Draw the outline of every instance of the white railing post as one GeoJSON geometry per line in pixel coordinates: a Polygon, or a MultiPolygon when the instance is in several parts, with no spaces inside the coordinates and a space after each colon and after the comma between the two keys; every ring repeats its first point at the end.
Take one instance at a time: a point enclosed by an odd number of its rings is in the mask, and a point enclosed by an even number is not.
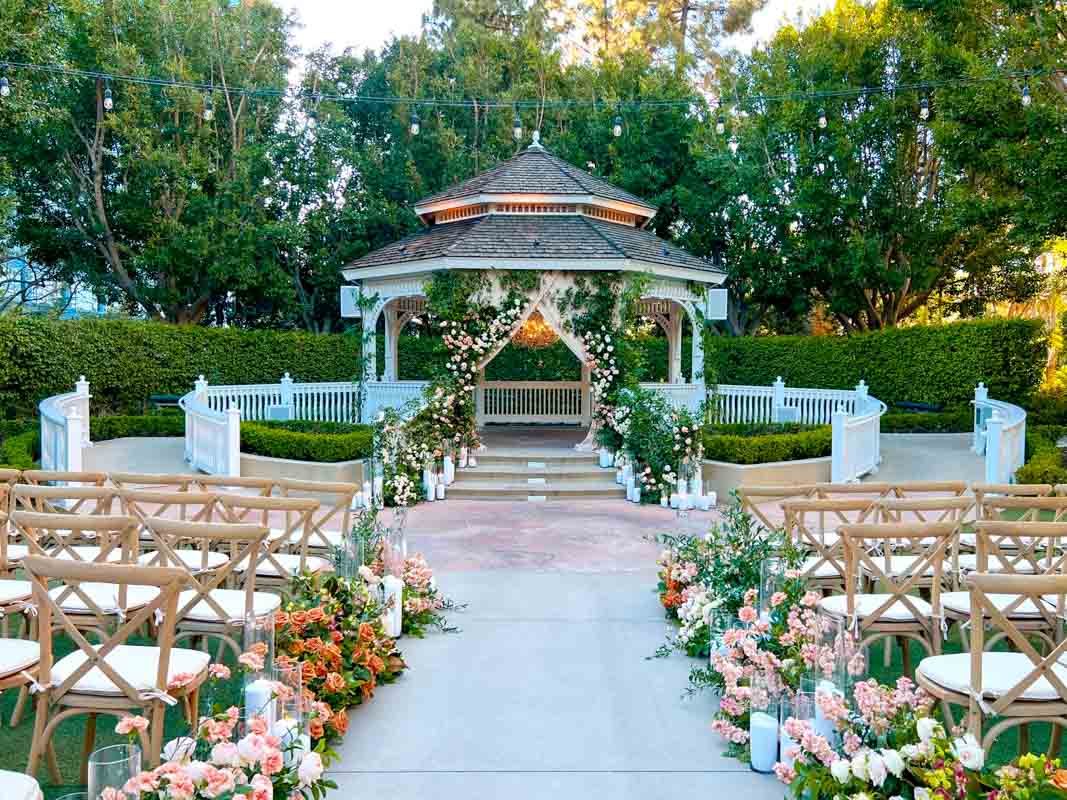
{"type": "Polygon", "coordinates": [[[81,433],[82,437],[82,446],[90,446],[90,386],[89,382],[84,375],[81,375],[75,385],[75,390],[78,396],[78,400],[79,412],[84,422],[81,433]]]}
{"type": "MultiPolygon", "coordinates": [[[[294,403],[293,380],[287,371],[283,376],[280,382],[280,404],[290,409],[294,409],[294,403]]],[[[295,419],[295,414],[291,413],[289,417],[295,419]]]]}
{"type": "Polygon", "coordinates": [[[202,373],[194,383],[194,390],[197,402],[206,403],[207,399],[208,382],[202,373]]]}
{"type": "Polygon", "coordinates": [[[226,425],[224,437],[225,474],[229,476],[240,476],[240,409],[232,403],[226,411],[226,425]]]}
{"type": "Polygon", "coordinates": [[[783,421],[781,409],[785,407],[785,384],[781,376],[777,376],[772,385],[772,396],[771,419],[772,423],[779,423],[783,421]]]}
{"type": "Polygon", "coordinates": [[[66,465],[58,465],[59,469],[75,472],[82,470],[82,432],[83,420],[76,405],[73,404],[66,409],[66,439],[65,444],[67,459],[66,465]]]}
{"type": "Polygon", "coordinates": [[[835,483],[843,482],[849,479],[847,466],[848,460],[846,438],[846,426],[848,415],[844,408],[839,407],[833,413],[831,417],[832,434],[831,481],[835,483]]]}
{"type": "Polygon", "coordinates": [[[985,435],[984,425],[986,408],[985,404],[988,400],[988,390],[983,381],[979,383],[975,390],[974,399],[974,409],[972,450],[977,454],[984,453],[985,435]]]}
{"type": "MultiPolygon", "coordinates": [[[[986,421],[985,432],[986,456],[986,470],[985,479],[987,483],[1000,483],[1004,481],[1000,478],[1001,460],[1001,442],[1004,421],[998,410],[994,409],[990,418],[986,421]]],[[[1008,482],[1013,482],[1013,476],[1010,476],[1008,482]]]]}

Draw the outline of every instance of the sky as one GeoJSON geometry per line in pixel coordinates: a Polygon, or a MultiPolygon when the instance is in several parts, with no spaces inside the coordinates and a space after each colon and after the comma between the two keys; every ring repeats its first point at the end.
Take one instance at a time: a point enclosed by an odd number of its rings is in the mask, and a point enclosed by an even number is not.
{"type": "MultiPolygon", "coordinates": [[[[349,46],[361,51],[367,48],[378,48],[394,34],[416,33],[421,25],[422,15],[429,11],[433,0],[279,0],[284,8],[297,10],[304,27],[296,33],[301,49],[306,52],[327,43],[331,44],[337,53],[349,46]]],[[[784,19],[794,20],[799,9],[807,15],[816,14],[832,6],[832,0],[770,0],[766,7],[753,18],[753,34],[732,39],[727,43],[740,49],[749,49],[758,41],[767,41],[784,19]]]]}

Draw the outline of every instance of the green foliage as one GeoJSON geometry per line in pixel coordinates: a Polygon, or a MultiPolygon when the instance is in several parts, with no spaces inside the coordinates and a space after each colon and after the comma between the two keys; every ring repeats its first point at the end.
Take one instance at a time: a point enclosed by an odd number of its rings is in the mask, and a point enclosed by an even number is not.
{"type": "Polygon", "coordinates": [[[1057,445],[1058,441],[1067,436],[1067,425],[1048,425],[1044,426],[1028,426],[1026,433],[1026,447],[1027,459],[1024,465],[1015,472],[1016,482],[1022,483],[1057,484],[1067,483],[1067,465],[1063,453],[1057,445]]]}
{"type": "Polygon", "coordinates": [[[128,437],[185,437],[185,420],[183,414],[153,414],[140,416],[121,415],[109,416],[93,416],[90,420],[90,440],[96,442],[128,437]]]}
{"type": "Polygon", "coordinates": [[[1060,391],[1035,393],[1026,407],[1028,414],[1027,422],[1031,425],[1067,425],[1067,393],[1060,391]]]}
{"type": "Polygon", "coordinates": [[[34,468],[40,449],[39,431],[34,428],[31,428],[22,432],[6,437],[0,445],[0,467],[24,470],[34,468]]]}
{"type": "Polygon", "coordinates": [[[962,409],[943,412],[917,412],[889,411],[881,417],[880,428],[882,433],[960,433],[973,431],[973,411],[962,409]]]}
{"type": "Polygon", "coordinates": [[[867,382],[871,394],[889,405],[902,401],[941,404],[948,408],[966,406],[972,399],[977,382],[984,381],[992,398],[1025,405],[1041,380],[1046,349],[1044,327],[1038,320],[996,319],[931,326],[917,326],[844,337],[807,337],[785,336],[729,338],[707,337],[706,359],[722,384],[769,385],[780,375],[791,386],[842,389],[854,387],[862,379],[867,382]]]}
{"type": "Polygon", "coordinates": [[[111,321],[95,320],[57,321],[21,316],[8,316],[0,319],[0,407],[10,416],[35,414],[38,402],[47,396],[71,391],[80,374],[90,380],[93,416],[111,413],[142,413],[151,394],[186,394],[201,373],[213,384],[277,383],[287,370],[295,381],[349,380],[359,375],[361,358],[359,337],[177,326],[137,321],[111,321]]]}
{"type": "Polygon", "coordinates": [[[830,426],[806,427],[786,424],[779,426],[768,425],[756,426],[706,426],[703,432],[704,456],[707,460],[746,465],[799,460],[829,456],[832,450],[832,434],[830,426]]]}
{"type": "Polygon", "coordinates": [[[305,422],[243,422],[241,426],[241,452],[270,457],[312,462],[331,463],[368,458],[372,451],[372,426],[339,423],[305,422]]]}

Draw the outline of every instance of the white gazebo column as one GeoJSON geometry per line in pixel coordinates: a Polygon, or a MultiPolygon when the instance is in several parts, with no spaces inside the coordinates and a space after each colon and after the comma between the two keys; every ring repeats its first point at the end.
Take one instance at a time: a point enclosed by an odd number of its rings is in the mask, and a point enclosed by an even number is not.
{"type": "Polygon", "coordinates": [[[582,416],[584,425],[590,425],[592,421],[592,408],[591,379],[591,369],[589,365],[583,362],[581,366],[582,398],[582,416]]]}
{"type": "Polygon", "coordinates": [[[684,317],[685,313],[683,309],[675,303],[671,303],[667,321],[668,355],[668,382],[674,384],[686,382],[682,373],[682,346],[684,317]]]}
{"type": "Polygon", "coordinates": [[[368,382],[377,381],[376,348],[377,337],[376,333],[378,320],[384,307],[384,303],[379,302],[362,314],[363,325],[362,334],[362,344],[363,366],[365,378],[368,382]]]}
{"type": "Polygon", "coordinates": [[[692,373],[690,383],[704,383],[704,361],[703,338],[703,325],[697,314],[693,313],[690,317],[693,331],[692,338],[692,373]]]}
{"type": "Polygon", "coordinates": [[[384,311],[384,356],[385,360],[383,380],[389,382],[398,381],[398,345],[400,330],[403,323],[403,315],[398,312],[395,307],[387,306],[384,311]]]}

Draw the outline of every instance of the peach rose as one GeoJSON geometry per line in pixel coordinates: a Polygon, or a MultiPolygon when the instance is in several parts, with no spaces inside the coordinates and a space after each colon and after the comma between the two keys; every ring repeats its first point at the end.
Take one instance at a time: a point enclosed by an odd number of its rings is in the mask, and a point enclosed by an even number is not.
{"type": "Polygon", "coordinates": [[[311,608],[307,613],[307,618],[310,623],[315,624],[321,622],[326,615],[320,607],[311,608]]]}
{"type": "Polygon", "coordinates": [[[325,683],[325,687],[328,691],[336,693],[343,691],[346,685],[345,680],[342,675],[336,672],[331,672],[326,676],[325,683]]]}
{"type": "Polygon", "coordinates": [[[343,709],[334,714],[330,720],[330,724],[339,735],[344,735],[347,731],[349,723],[348,717],[346,711],[343,709]]]}
{"type": "Polygon", "coordinates": [[[320,718],[314,717],[309,722],[309,733],[313,739],[320,739],[324,737],[325,733],[323,722],[320,718]]]}

